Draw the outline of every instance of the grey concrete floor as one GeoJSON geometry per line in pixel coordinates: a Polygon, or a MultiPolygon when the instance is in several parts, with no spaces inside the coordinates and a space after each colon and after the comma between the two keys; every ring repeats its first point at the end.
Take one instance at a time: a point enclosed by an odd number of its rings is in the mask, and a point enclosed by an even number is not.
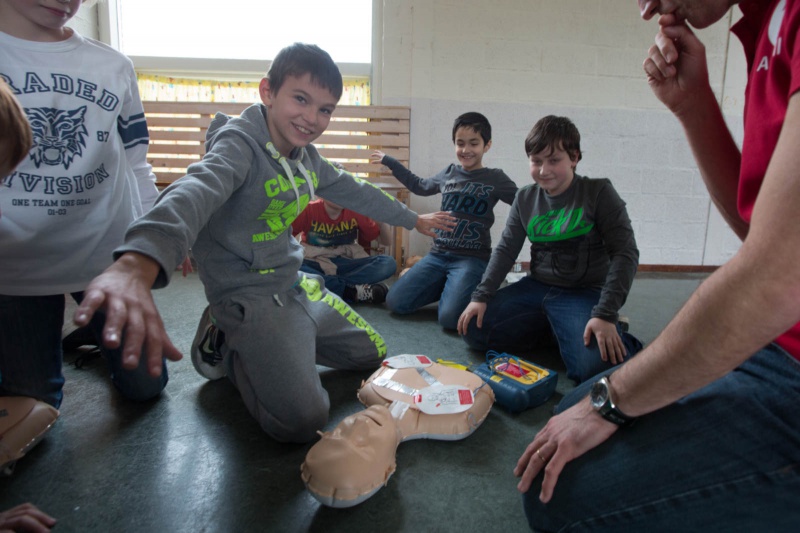
{"type": "MultiPolygon", "coordinates": [[[[528,530],[512,470],[521,452],[549,417],[556,402],[573,386],[564,376],[558,355],[545,351],[534,355],[535,362],[561,372],[557,393],[546,404],[514,416],[495,405],[483,425],[467,439],[456,442],[418,440],[402,443],[397,450],[397,469],[384,488],[367,501],[353,508],[339,510],[323,507],[307,493],[300,478],[300,466],[310,445],[280,445],[264,435],[245,409],[235,388],[226,380],[208,382],[195,373],[187,354],[205,301],[201,285],[194,274],[154,293],[173,342],[188,357],[169,365],[170,381],[161,398],[146,404],[132,404],[121,399],[108,381],[105,363],[101,358],[80,369],[74,368],[75,354],[65,356],[66,387],[60,419],[39,445],[19,462],[12,476],[0,479],[0,510],[28,500],[58,519],[58,532],[300,532],[304,531],[501,532],[528,530]]],[[[385,338],[390,354],[415,353],[467,363],[482,363],[484,355],[469,351],[457,335],[447,333],[437,326],[433,307],[407,317],[392,316],[383,306],[358,306],[358,310],[385,338]]],[[[647,343],[652,340],[706,276],[699,274],[639,274],[623,312],[631,318],[631,331],[647,343]]],[[[318,367],[332,404],[328,431],[344,417],[363,408],[356,398],[357,387],[370,373],[340,372],[318,367]]]]}

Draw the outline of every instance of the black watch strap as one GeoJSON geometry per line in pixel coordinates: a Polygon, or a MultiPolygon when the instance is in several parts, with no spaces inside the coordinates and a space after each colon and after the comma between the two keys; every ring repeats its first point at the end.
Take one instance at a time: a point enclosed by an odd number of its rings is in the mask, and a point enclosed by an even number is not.
{"type": "Polygon", "coordinates": [[[627,415],[618,409],[614,402],[613,388],[611,387],[610,375],[602,378],[595,384],[597,397],[591,398],[595,408],[602,417],[611,422],[620,426],[628,426],[634,422],[635,418],[627,415]]]}
{"type": "Polygon", "coordinates": [[[602,417],[620,426],[626,426],[632,424],[635,420],[635,418],[627,416],[614,406],[609,403],[599,411],[602,417]]]}

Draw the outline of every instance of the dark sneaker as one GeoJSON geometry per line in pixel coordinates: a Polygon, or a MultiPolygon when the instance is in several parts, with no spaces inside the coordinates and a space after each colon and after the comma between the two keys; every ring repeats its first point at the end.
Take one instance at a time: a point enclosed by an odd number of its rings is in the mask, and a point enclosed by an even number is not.
{"type": "Polygon", "coordinates": [[[373,303],[377,304],[385,301],[388,291],[388,287],[382,283],[378,283],[376,284],[365,284],[355,285],[356,293],[356,297],[355,301],[359,303],[373,303]]]}
{"type": "Polygon", "coordinates": [[[199,374],[210,380],[216,380],[226,376],[223,356],[220,350],[224,340],[224,333],[214,325],[210,313],[210,308],[206,307],[202,315],[191,349],[191,357],[194,367],[199,374]]]}
{"type": "Polygon", "coordinates": [[[628,332],[630,327],[630,319],[627,317],[623,316],[619,316],[619,317],[618,321],[621,327],[624,332],[628,332]]]}

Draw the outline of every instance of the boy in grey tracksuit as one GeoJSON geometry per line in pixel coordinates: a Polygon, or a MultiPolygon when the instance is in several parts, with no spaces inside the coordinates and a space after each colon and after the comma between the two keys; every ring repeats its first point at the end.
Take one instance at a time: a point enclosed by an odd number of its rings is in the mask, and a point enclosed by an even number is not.
{"type": "MultiPolygon", "coordinates": [[[[315,364],[351,370],[376,368],[387,350],[382,337],[336,295],[326,290],[322,278],[297,272],[303,260],[302,246],[292,237],[291,224],[317,192],[332,201],[379,220],[430,234],[433,228],[448,226],[449,217],[438,213],[420,217],[377,187],[331,165],[310,143],[324,131],[341,93],[341,75],[329,56],[317,47],[296,43],[278,54],[260,88],[262,103],[249,107],[236,119],[218,113],[208,131],[206,157],[189,167],[186,175],[163,192],[153,210],[130,226],[124,244],[114,252],[119,261],[89,287],[103,290],[106,301],[125,289],[109,287],[108,280],[130,272],[123,262],[135,259],[147,264],[134,268],[135,276],[150,271],[154,288],[164,286],[191,246],[210,306],[202,318],[192,355],[196,369],[211,379],[227,375],[239,390],[248,409],[269,435],[283,442],[309,442],[328,420],[329,398],[321,385],[315,364]],[[202,356],[217,353],[221,361],[202,356]]],[[[126,336],[139,335],[134,323],[127,322],[126,336]]],[[[166,341],[163,352],[169,358],[174,348],[166,341]]],[[[152,359],[151,345],[147,343],[148,359],[152,359]]]]}

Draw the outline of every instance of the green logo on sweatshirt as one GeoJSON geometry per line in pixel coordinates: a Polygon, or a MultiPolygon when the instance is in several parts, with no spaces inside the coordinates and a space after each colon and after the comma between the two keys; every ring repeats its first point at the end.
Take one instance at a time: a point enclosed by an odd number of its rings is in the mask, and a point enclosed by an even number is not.
{"type": "Polygon", "coordinates": [[[527,228],[527,232],[530,242],[550,242],[566,240],[587,234],[594,228],[594,224],[584,219],[584,208],[576,208],[568,211],[564,209],[549,212],[533,217],[527,228]]]}
{"type": "MultiPolygon", "coordinates": [[[[268,201],[266,209],[259,215],[258,220],[266,222],[268,231],[252,234],[252,243],[264,242],[273,240],[283,233],[291,228],[291,224],[306,207],[310,201],[309,190],[306,179],[300,175],[293,177],[299,193],[295,193],[292,182],[279,173],[275,178],[271,178],[265,181],[264,188],[268,201]]],[[[316,186],[319,182],[315,172],[310,172],[311,178],[316,186]]]]}

